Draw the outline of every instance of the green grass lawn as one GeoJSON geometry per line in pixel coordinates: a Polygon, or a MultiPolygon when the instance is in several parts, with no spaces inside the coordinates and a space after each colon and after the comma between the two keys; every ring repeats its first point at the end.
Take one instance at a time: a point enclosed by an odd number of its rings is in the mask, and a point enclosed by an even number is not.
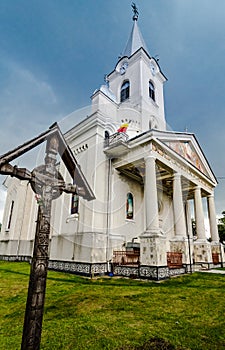
{"type": "MultiPolygon", "coordinates": [[[[91,280],[68,274],[49,271],[48,276],[42,335],[41,349],[56,350],[84,350],[113,349],[117,350],[162,349],[200,349],[204,350],[225,349],[225,309],[224,305],[225,275],[202,273],[183,276],[159,283],[115,278],[100,278],[91,280]],[[158,343],[165,344],[161,346],[149,347],[155,338],[159,338],[158,343]]],[[[26,263],[18,263],[0,262],[0,349],[7,350],[16,350],[20,348],[30,266],[26,263]]]]}

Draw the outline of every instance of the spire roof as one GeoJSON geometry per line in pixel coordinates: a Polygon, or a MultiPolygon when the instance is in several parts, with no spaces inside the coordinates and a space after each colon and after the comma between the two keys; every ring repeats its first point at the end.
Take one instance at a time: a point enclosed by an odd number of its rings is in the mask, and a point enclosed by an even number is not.
{"type": "Polygon", "coordinates": [[[132,30],[125,48],[123,52],[122,56],[126,56],[129,57],[139,49],[142,47],[143,48],[148,52],[148,50],[137,23],[138,18],[138,14],[136,6],[135,8],[133,8],[134,13],[133,18],[134,23],[133,24],[132,30]]]}

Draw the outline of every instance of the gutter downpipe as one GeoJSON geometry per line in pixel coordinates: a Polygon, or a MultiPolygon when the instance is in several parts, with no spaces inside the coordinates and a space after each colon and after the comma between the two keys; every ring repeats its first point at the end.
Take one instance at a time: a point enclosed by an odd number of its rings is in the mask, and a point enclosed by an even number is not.
{"type": "Polygon", "coordinates": [[[108,172],[107,191],[107,204],[106,229],[107,242],[106,243],[106,253],[107,271],[108,273],[112,271],[111,270],[109,259],[109,255],[110,233],[110,228],[111,210],[111,171],[112,167],[111,158],[109,158],[108,161],[108,172]]]}
{"type": "Polygon", "coordinates": [[[221,268],[225,267],[224,266],[223,261],[223,251],[221,251],[225,248],[223,248],[223,244],[219,241],[220,247],[221,262],[221,268]]]}
{"type": "Polygon", "coordinates": [[[186,200],[185,207],[185,217],[186,229],[188,241],[189,258],[190,266],[190,272],[192,275],[192,266],[191,251],[190,240],[190,236],[188,227],[187,218],[187,202],[186,200]]]}

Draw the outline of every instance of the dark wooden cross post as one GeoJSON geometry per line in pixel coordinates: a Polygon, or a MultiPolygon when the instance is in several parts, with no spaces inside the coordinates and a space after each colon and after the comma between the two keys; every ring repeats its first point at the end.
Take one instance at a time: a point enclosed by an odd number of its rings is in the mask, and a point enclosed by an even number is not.
{"type": "Polygon", "coordinates": [[[30,141],[7,153],[0,157],[0,174],[10,175],[20,179],[29,181],[34,192],[38,195],[39,201],[38,215],[33,253],[25,315],[21,350],[39,350],[40,348],[45,296],[47,274],[49,254],[48,253],[49,248],[50,228],[51,211],[52,201],[60,196],[63,191],[67,193],[76,193],[86,199],[91,200],[95,198],[83,174],[63,136],[57,124],[54,124],[49,130],[30,141]],[[43,142],[47,141],[46,149],[45,164],[36,168],[31,172],[24,168],[19,168],[10,164],[9,161],[13,160],[43,142]],[[57,159],[57,154],[59,154],[76,185],[66,185],[63,178],[57,169],[56,163],[57,159]]]}
{"type": "Polygon", "coordinates": [[[36,230],[33,255],[30,276],[28,292],[22,340],[21,350],[38,350],[40,346],[41,335],[44,306],[46,283],[48,264],[48,255],[49,245],[50,229],[51,209],[53,197],[56,198],[54,195],[54,191],[60,195],[60,187],[62,187],[62,183],[58,177],[58,173],[56,169],[56,159],[59,144],[57,136],[53,135],[47,142],[45,162],[45,166],[32,172],[36,174],[32,183],[32,187],[34,190],[40,197],[36,230]]]}

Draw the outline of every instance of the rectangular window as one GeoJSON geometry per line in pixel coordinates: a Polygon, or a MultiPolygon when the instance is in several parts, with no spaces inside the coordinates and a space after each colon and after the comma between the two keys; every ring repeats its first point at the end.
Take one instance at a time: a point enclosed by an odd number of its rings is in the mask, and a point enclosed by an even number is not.
{"type": "Polygon", "coordinates": [[[7,226],[8,231],[9,230],[11,225],[13,211],[14,205],[14,201],[12,201],[11,204],[9,214],[7,226]]]}
{"type": "Polygon", "coordinates": [[[71,203],[71,215],[74,214],[78,214],[79,206],[79,196],[76,194],[72,194],[71,203]]]}

